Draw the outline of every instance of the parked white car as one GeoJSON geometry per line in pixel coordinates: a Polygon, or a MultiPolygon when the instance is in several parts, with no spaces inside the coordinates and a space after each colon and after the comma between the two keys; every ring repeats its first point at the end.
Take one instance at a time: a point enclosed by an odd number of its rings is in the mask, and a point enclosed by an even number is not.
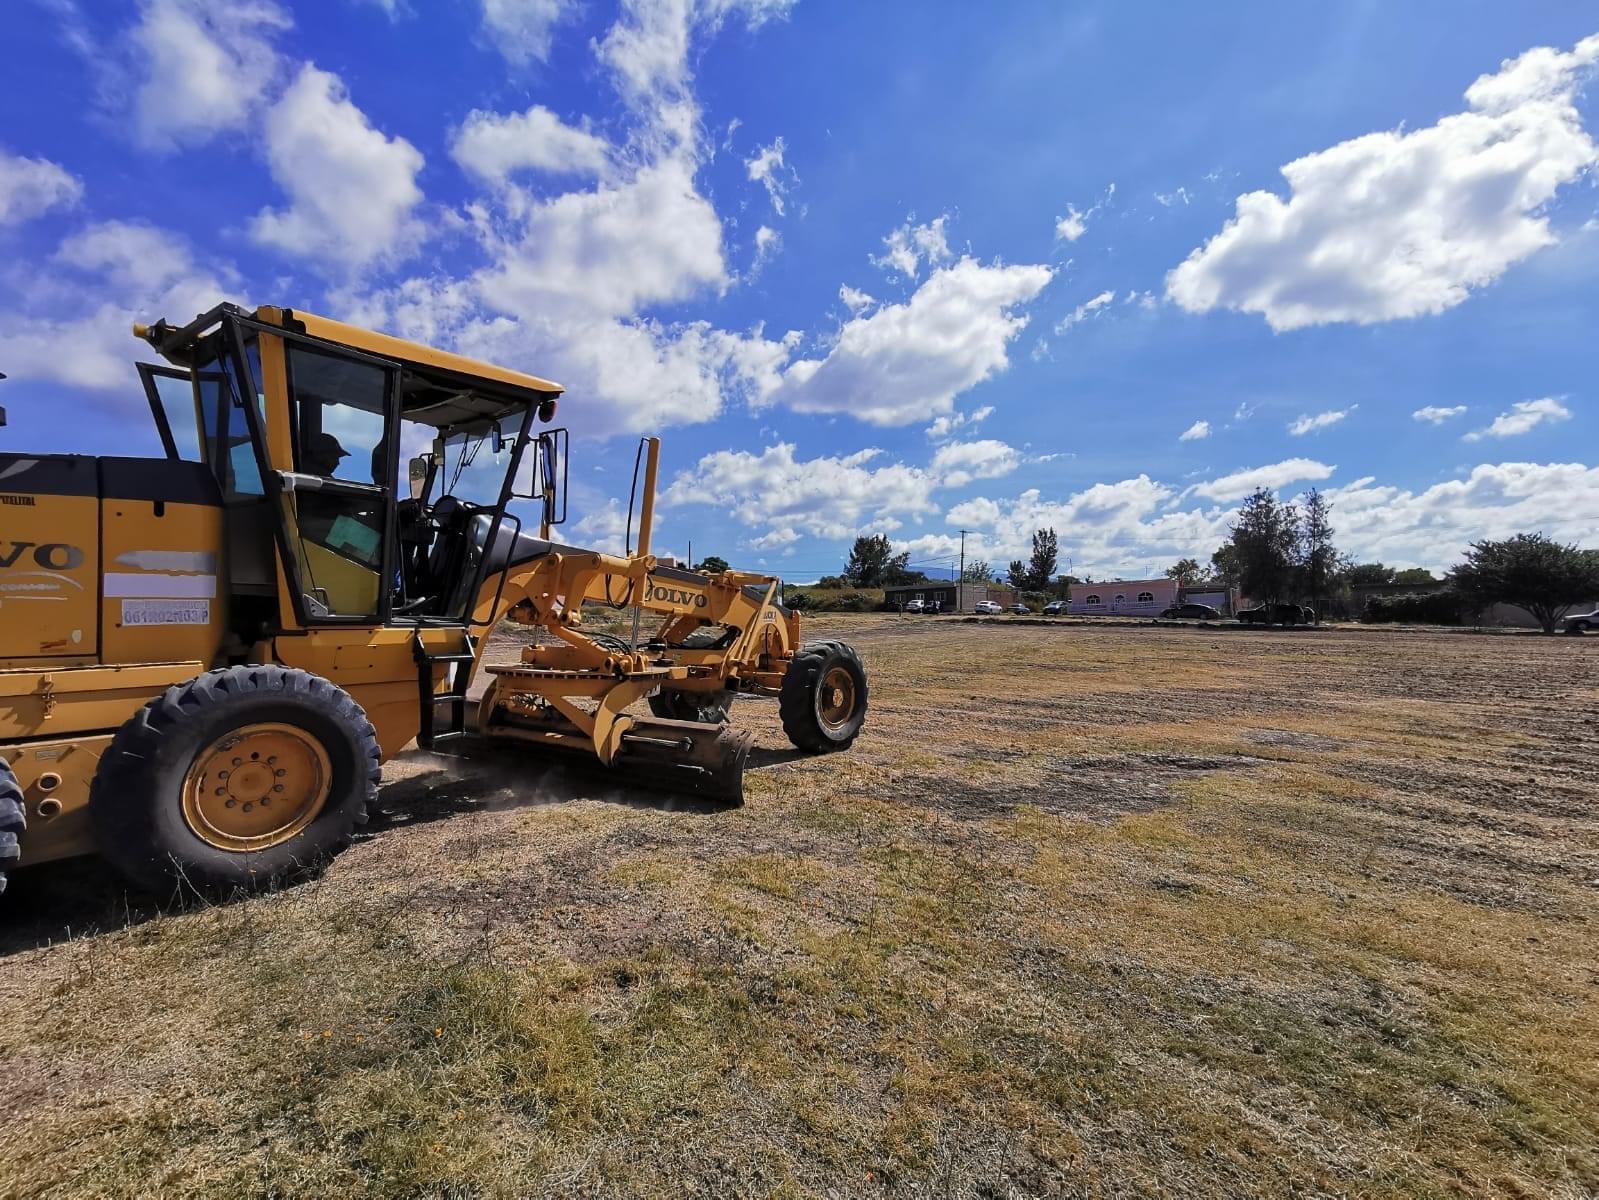
{"type": "Polygon", "coordinates": [[[999,603],[989,600],[978,601],[973,612],[983,615],[996,615],[1000,614],[1004,611],[1002,607],[999,603]]]}

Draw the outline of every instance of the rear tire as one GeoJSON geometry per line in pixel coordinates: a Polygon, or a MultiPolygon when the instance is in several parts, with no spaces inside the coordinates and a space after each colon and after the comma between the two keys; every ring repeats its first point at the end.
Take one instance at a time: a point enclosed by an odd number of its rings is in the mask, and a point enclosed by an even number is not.
{"type": "Polygon", "coordinates": [[[1571,623],[1568,627],[1566,631],[1568,635],[1577,636],[1583,636],[1589,631],[1590,627],[1586,621],[1579,620],[1571,623]]]}
{"type": "Polygon", "coordinates": [[[205,892],[258,888],[303,875],[347,847],[377,796],[381,753],[373,726],[353,697],[329,681],[301,670],[266,665],[220,668],[173,687],[149,703],[117,732],[99,767],[91,789],[91,817],[100,852],[132,883],[160,894],[184,885],[205,892]]]}
{"type": "Polygon", "coordinates": [[[785,732],[795,747],[816,754],[849,748],[864,724],[868,706],[868,684],[865,669],[856,651],[843,641],[825,641],[804,646],[791,660],[780,689],[779,710],[785,732]]]}
{"type": "Polygon", "coordinates": [[[0,894],[6,889],[7,872],[18,865],[21,855],[20,839],[26,827],[24,796],[13,772],[4,760],[0,760],[0,894]]]}
{"type": "Polygon", "coordinates": [[[727,690],[701,692],[662,688],[648,696],[649,707],[655,716],[662,719],[689,721],[710,724],[720,724],[729,721],[729,712],[734,700],[734,692],[727,690]]]}

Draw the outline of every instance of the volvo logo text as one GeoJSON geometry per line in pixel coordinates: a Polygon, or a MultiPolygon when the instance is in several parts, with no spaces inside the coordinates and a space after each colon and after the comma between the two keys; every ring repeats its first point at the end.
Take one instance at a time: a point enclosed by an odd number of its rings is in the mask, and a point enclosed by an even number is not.
{"type": "Polygon", "coordinates": [[[673,604],[690,605],[703,608],[707,605],[708,599],[704,593],[693,592],[685,589],[666,588],[651,582],[647,589],[646,600],[658,600],[673,604]]]}

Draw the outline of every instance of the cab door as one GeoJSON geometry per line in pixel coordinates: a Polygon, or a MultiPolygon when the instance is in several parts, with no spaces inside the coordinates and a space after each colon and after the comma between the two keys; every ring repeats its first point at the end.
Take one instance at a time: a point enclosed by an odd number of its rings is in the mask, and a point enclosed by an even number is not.
{"type": "Polygon", "coordinates": [[[292,469],[276,471],[289,554],[286,573],[301,625],[381,625],[389,619],[396,566],[393,539],[399,366],[384,360],[288,335],[263,336],[263,355],[271,355],[273,340],[280,345],[288,448],[292,469]]]}

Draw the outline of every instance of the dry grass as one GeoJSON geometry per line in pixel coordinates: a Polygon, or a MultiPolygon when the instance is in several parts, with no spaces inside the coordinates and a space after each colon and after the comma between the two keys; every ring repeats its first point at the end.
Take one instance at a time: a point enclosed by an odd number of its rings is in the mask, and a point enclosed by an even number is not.
{"type": "Polygon", "coordinates": [[[874,717],[853,753],[821,760],[789,756],[769,704],[739,709],[761,746],[744,809],[711,813],[532,770],[503,752],[464,765],[420,755],[390,765],[385,822],[315,882],[272,896],[151,918],[120,898],[94,865],[38,869],[16,879],[0,977],[1,1195],[1125,1194],[1593,1195],[1599,1188],[1599,756],[1594,642],[1361,631],[1311,634],[981,627],[919,619],[834,616],[813,623],[817,634],[854,636],[874,674],[874,717]]]}

